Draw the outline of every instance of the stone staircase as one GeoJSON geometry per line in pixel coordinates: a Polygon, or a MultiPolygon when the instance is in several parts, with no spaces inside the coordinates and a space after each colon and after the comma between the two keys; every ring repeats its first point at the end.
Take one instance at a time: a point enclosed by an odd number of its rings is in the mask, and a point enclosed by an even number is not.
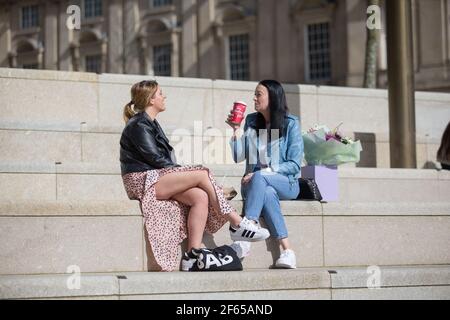
{"type": "MultiPolygon", "coordinates": [[[[252,254],[243,261],[245,270],[240,272],[194,273],[163,273],[147,272],[154,269],[146,238],[138,202],[128,200],[123,188],[118,161],[119,126],[106,118],[97,117],[96,124],[80,121],[88,106],[96,106],[88,100],[89,96],[118,95],[102,88],[91,75],[48,73],[41,75],[0,70],[2,88],[11,82],[37,87],[37,80],[64,91],[70,86],[73,106],[64,94],[59,98],[64,105],[59,110],[56,105],[44,106],[40,101],[28,115],[9,113],[0,122],[0,299],[281,299],[426,299],[450,299],[450,173],[437,170],[372,168],[345,166],[339,168],[339,201],[327,203],[300,201],[281,201],[291,240],[297,255],[298,269],[289,271],[270,269],[280,251],[274,239],[252,245],[252,254]],[[81,272],[79,289],[68,285],[75,275],[73,269],[81,272]]],[[[220,184],[234,187],[239,191],[239,182],[244,169],[242,165],[226,164],[207,164],[220,184]]],[[[204,242],[209,246],[231,243],[225,226],[214,236],[205,235],[204,242]]],[[[183,88],[181,79],[174,79],[172,90],[195,91],[201,80],[193,82],[192,88],[183,88]]],[[[240,195],[231,202],[240,213],[242,204],[240,195]]],[[[39,100],[45,94],[34,88],[30,95],[39,100]]],[[[2,108],[13,109],[7,97],[2,108]]],[[[120,119],[120,107],[111,114],[120,119]]],[[[100,102],[96,109],[98,114],[105,105],[100,102]]],[[[18,96],[20,104],[29,98],[18,96]]],[[[0,89],[2,95],[8,95],[5,89],[0,89]]],[[[221,90],[233,85],[225,83],[221,90]]],[[[219,136],[219,144],[227,139],[219,136]]],[[[377,158],[387,156],[377,152],[377,158]]]]}
{"type": "Polygon", "coordinates": [[[450,294],[449,283],[450,272],[448,266],[404,266],[400,267],[381,267],[382,282],[376,287],[370,287],[366,268],[349,267],[345,268],[300,268],[287,272],[279,270],[247,269],[241,272],[185,273],[178,272],[166,273],[132,272],[88,274],[82,274],[79,288],[67,289],[70,276],[61,274],[18,276],[0,276],[0,299],[79,299],[138,300],[143,299],[160,300],[270,300],[305,300],[392,299],[448,299],[450,294]]]}
{"type": "MultiPolygon", "coordinates": [[[[138,203],[127,199],[124,192],[118,167],[84,163],[64,164],[14,164],[0,165],[0,184],[2,191],[0,202],[0,275],[1,298],[108,298],[194,299],[205,297],[212,299],[276,299],[281,290],[288,299],[407,298],[449,298],[450,283],[449,250],[450,204],[445,195],[450,186],[450,174],[431,170],[418,170],[355,168],[339,168],[341,201],[326,203],[299,201],[282,201],[283,212],[286,218],[291,241],[297,254],[299,268],[295,271],[269,270],[279,253],[275,240],[252,244],[252,254],[243,261],[245,272],[231,273],[239,285],[230,280],[230,273],[216,274],[214,283],[224,285],[222,289],[209,285],[208,277],[179,273],[147,273],[153,268],[138,203]],[[367,272],[367,266],[378,266],[381,271],[381,290],[369,290],[362,280],[371,276],[367,272]],[[76,266],[82,273],[82,290],[69,290],[65,284],[72,275],[69,271],[70,266],[76,266]],[[192,277],[200,288],[183,291],[182,284],[192,277]],[[332,280],[343,272],[343,283],[338,285],[332,280]],[[437,273],[437,282],[430,282],[429,276],[437,273]],[[241,281],[248,281],[246,286],[239,287],[241,281]],[[388,282],[384,275],[389,272],[391,278],[388,282]],[[163,283],[177,283],[173,287],[163,283]],[[404,280],[396,282],[396,276],[404,280]],[[148,287],[141,283],[152,283],[148,287]]],[[[236,187],[239,181],[239,169],[211,166],[217,180],[236,187]]],[[[206,236],[204,240],[208,246],[230,243],[227,229],[223,228],[214,236],[206,236]]],[[[241,200],[233,200],[232,204],[239,212],[242,207],[241,200]]]]}

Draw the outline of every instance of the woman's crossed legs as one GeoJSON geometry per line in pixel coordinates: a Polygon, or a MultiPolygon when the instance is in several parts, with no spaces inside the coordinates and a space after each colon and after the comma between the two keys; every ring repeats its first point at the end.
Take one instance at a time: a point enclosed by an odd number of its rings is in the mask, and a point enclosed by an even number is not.
{"type": "Polygon", "coordinates": [[[203,233],[205,228],[208,215],[208,207],[209,201],[208,196],[206,192],[199,188],[192,188],[185,191],[175,195],[171,197],[173,199],[186,205],[190,206],[187,223],[188,233],[188,250],[191,250],[193,248],[200,248],[202,243],[203,233]]]}
{"type": "MultiPolygon", "coordinates": [[[[190,208],[188,219],[188,250],[201,247],[203,235],[208,214],[208,204],[210,203],[217,212],[221,212],[216,192],[209,178],[208,170],[200,170],[170,173],[161,177],[155,185],[156,199],[163,200],[173,199],[189,206],[190,208]]],[[[233,226],[238,226],[243,219],[235,212],[226,215],[226,217],[233,226]]]]}

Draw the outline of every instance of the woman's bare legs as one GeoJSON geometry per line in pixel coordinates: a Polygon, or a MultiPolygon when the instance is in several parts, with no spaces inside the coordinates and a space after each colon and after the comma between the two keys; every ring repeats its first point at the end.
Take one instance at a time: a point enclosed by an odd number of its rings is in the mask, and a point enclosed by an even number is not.
{"type": "MultiPolygon", "coordinates": [[[[171,198],[175,195],[179,194],[193,188],[199,188],[206,192],[210,202],[217,212],[221,212],[216,193],[209,178],[208,172],[205,170],[194,170],[196,171],[175,172],[167,174],[161,177],[155,185],[156,198],[160,200],[167,200],[171,198]]],[[[238,226],[242,219],[236,212],[232,212],[231,214],[225,215],[229,222],[234,226],[238,226]]]]}
{"type": "Polygon", "coordinates": [[[188,252],[193,248],[199,249],[202,245],[203,234],[205,228],[208,215],[208,202],[209,204],[208,196],[206,192],[199,188],[193,188],[175,195],[171,198],[189,206],[190,208],[188,218],[188,252]]]}

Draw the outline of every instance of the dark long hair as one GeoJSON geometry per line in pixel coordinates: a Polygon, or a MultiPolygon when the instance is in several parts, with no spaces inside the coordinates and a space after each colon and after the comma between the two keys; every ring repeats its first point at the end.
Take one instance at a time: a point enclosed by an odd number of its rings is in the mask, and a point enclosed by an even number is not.
{"type": "MultiPolygon", "coordinates": [[[[271,130],[278,129],[280,138],[285,135],[286,123],[285,118],[289,111],[287,104],[285,92],[282,86],[278,81],[274,80],[264,80],[258,83],[268,89],[269,97],[270,123],[271,130]]],[[[261,113],[258,113],[256,120],[256,129],[265,129],[266,127],[265,119],[261,113]]]]}
{"type": "Polygon", "coordinates": [[[450,122],[449,122],[443,134],[440,146],[437,152],[437,159],[439,162],[443,162],[448,163],[450,162],[450,122]]]}

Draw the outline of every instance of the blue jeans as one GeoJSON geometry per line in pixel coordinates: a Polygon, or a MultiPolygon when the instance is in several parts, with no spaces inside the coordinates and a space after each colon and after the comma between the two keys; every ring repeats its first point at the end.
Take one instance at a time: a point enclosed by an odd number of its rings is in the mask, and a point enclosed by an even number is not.
{"type": "Polygon", "coordinates": [[[244,206],[245,216],[250,220],[258,221],[261,215],[264,219],[272,236],[278,239],[288,238],[288,235],[285,220],[281,212],[280,200],[289,200],[296,199],[299,193],[299,183],[290,184],[287,176],[280,174],[256,171],[253,175],[249,183],[245,185],[241,185],[241,192],[245,201],[244,206]]]}

